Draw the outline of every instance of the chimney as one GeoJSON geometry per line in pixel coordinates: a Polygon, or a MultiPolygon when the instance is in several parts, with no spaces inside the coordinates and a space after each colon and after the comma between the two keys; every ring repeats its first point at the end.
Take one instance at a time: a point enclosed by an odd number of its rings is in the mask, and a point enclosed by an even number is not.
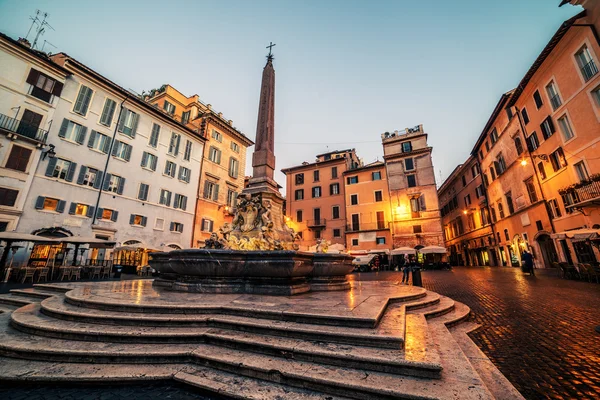
{"type": "Polygon", "coordinates": [[[27,39],[23,38],[20,38],[16,41],[19,43],[24,46],[28,48],[31,48],[31,44],[27,39]]]}

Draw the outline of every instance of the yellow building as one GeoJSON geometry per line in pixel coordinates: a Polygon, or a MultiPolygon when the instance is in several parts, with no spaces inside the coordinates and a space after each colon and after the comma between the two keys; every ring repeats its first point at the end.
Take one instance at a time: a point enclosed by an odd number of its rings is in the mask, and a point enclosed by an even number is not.
{"type": "MultiPolygon", "coordinates": [[[[170,85],[164,85],[160,88],[153,90],[144,96],[146,101],[194,129],[207,139],[204,149],[196,207],[192,244],[197,247],[202,247],[205,239],[209,238],[211,232],[215,231],[226,222],[231,222],[233,207],[238,194],[243,190],[244,186],[246,158],[247,148],[255,143],[233,126],[233,121],[225,119],[221,113],[213,111],[211,105],[201,102],[198,95],[187,97],[170,85]]],[[[182,143],[173,135],[169,145],[177,151],[188,153],[187,143],[182,143]]]]}

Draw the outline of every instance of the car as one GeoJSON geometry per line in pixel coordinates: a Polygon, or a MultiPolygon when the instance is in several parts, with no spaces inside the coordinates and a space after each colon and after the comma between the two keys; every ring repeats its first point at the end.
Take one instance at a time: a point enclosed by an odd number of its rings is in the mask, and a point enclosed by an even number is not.
{"type": "Polygon", "coordinates": [[[352,263],[354,266],[354,271],[362,272],[366,272],[376,270],[379,268],[376,266],[377,254],[368,254],[366,255],[362,255],[353,259],[352,263]]]}

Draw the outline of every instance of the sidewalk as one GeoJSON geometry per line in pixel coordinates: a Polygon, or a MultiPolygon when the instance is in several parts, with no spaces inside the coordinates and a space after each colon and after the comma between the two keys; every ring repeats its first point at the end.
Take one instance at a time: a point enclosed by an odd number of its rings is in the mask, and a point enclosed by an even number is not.
{"type": "MultiPolygon", "coordinates": [[[[27,282],[22,284],[20,283],[10,282],[8,283],[0,283],[0,294],[7,293],[12,289],[16,289],[31,288],[36,283],[27,282]]],[[[153,277],[141,277],[135,274],[122,274],[120,279],[111,278],[107,279],[99,280],[83,279],[76,282],[94,282],[115,281],[124,280],[147,279],[153,279],[153,277]]],[[[49,281],[48,283],[60,283],[61,281],[56,280],[54,281],[49,281]]],[[[74,280],[69,282],[75,282],[74,280]]],[[[39,282],[41,283],[45,283],[47,282],[39,282]]],[[[67,282],[66,280],[62,282],[67,282]]]]}

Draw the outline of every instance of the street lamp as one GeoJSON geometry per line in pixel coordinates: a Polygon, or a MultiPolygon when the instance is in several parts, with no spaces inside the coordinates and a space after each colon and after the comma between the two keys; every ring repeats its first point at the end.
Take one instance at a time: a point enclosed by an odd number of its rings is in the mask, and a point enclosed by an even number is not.
{"type": "MultiPolygon", "coordinates": [[[[547,162],[548,160],[548,156],[544,154],[535,155],[531,154],[530,155],[530,156],[532,159],[533,160],[537,158],[547,162]]],[[[525,166],[528,164],[526,159],[524,157],[521,161],[521,165],[524,166],[525,166]]]]}

